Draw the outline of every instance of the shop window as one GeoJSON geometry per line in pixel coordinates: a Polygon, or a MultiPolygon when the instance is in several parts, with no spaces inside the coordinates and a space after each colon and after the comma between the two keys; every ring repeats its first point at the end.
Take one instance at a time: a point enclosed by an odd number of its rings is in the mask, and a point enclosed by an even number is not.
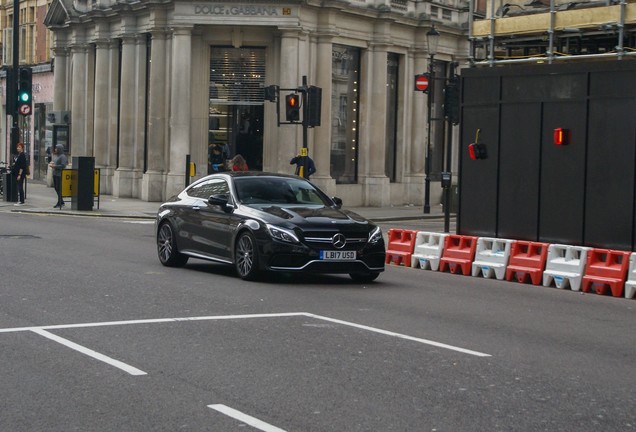
{"type": "Polygon", "coordinates": [[[356,183],[358,167],[358,119],[360,64],[360,49],[339,45],[333,45],[332,56],[332,89],[333,93],[331,111],[334,116],[331,134],[330,175],[340,184],[356,183]]]}

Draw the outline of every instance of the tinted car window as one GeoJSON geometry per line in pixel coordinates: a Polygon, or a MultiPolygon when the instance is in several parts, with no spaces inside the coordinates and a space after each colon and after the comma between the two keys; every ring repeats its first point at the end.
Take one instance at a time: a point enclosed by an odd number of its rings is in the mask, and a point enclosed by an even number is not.
{"type": "Polygon", "coordinates": [[[301,179],[289,178],[267,177],[246,177],[234,179],[238,198],[243,204],[250,205],[276,205],[280,206],[291,205],[330,205],[331,203],[310,183],[301,179]]]}
{"type": "Polygon", "coordinates": [[[212,179],[210,180],[204,181],[196,184],[187,191],[188,195],[190,196],[207,200],[210,196],[215,195],[229,195],[229,187],[226,181],[222,179],[212,179]]]}

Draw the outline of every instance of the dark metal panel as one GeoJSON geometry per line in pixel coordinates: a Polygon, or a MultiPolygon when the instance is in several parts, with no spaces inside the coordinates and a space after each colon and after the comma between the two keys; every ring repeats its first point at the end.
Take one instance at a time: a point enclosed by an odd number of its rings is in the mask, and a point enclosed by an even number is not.
{"type": "Polygon", "coordinates": [[[583,220],[585,196],[585,177],[586,129],[587,103],[584,101],[546,102],[543,107],[543,121],[541,163],[539,233],[539,240],[543,242],[579,245],[583,243],[583,220]],[[566,145],[554,145],[554,131],[557,127],[570,130],[570,142],[566,145]]]}
{"type": "Polygon", "coordinates": [[[499,181],[498,224],[497,237],[524,240],[536,240],[538,236],[539,172],[540,168],[540,150],[541,104],[537,103],[528,104],[503,104],[501,111],[501,143],[499,157],[500,176],[499,181]]]}
{"type": "Polygon", "coordinates": [[[613,71],[609,74],[607,71],[599,72],[594,72],[590,74],[590,97],[596,98],[615,97],[621,98],[630,97],[636,97],[636,86],[634,82],[636,78],[636,70],[628,70],[626,71],[613,71]]]}
{"type": "Polygon", "coordinates": [[[475,107],[463,107],[462,117],[463,121],[459,155],[460,159],[459,197],[460,203],[459,207],[461,216],[457,222],[457,233],[465,235],[473,235],[494,237],[496,232],[497,178],[498,141],[497,139],[499,126],[498,119],[498,105],[475,107]],[[479,141],[486,144],[488,154],[487,159],[471,160],[468,153],[468,145],[474,142],[477,129],[480,129],[479,141]]]}
{"type": "Polygon", "coordinates": [[[502,101],[509,102],[557,100],[563,100],[579,98],[585,98],[587,87],[587,74],[583,72],[564,74],[566,73],[547,75],[520,75],[505,77],[502,78],[502,101]]]}
{"type": "Polygon", "coordinates": [[[634,235],[634,187],[635,183],[636,137],[635,122],[636,102],[633,98],[627,99],[611,99],[591,100],[589,110],[589,140],[588,147],[584,242],[591,246],[625,250],[632,250],[634,235]]]}
{"type": "Polygon", "coordinates": [[[499,100],[500,84],[499,85],[500,79],[498,76],[492,76],[488,77],[480,77],[470,78],[469,83],[462,82],[463,105],[490,104],[499,100]]]}

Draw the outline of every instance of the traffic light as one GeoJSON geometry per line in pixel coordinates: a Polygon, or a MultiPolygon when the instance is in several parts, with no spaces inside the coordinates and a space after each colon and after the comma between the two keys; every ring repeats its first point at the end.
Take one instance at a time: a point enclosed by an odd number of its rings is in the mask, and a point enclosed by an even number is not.
{"type": "Polygon", "coordinates": [[[32,111],[32,69],[29,67],[25,67],[19,70],[18,102],[17,109],[18,113],[24,115],[31,115],[32,111]]]}
{"type": "Polygon", "coordinates": [[[314,86],[310,86],[307,90],[307,102],[306,115],[305,119],[308,127],[320,126],[321,120],[321,102],[322,88],[314,86]]]}
{"type": "Polygon", "coordinates": [[[449,81],[445,88],[445,94],[444,109],[446,118],[454,125],[459,124],[460,110],[460,92],[459,81],[457,76],[453,76],[449,81]]]}
{"type": "Polygon", "coordinates": [[[300,120],[300,99],[299,95],[294,93],[295,94],[290,94],[286,95],[286,120],[290,122],[295,122],[300,120]]]}

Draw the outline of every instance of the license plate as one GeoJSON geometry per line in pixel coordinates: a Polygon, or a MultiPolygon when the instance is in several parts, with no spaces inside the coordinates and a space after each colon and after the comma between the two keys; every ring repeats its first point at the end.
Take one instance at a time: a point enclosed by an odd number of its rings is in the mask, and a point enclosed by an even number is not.
{"type": "Polygon", "coordinates": [[[320,253],[320,260],[331,260],[338,261],[355,260],[356,258],[356,251],[343,251],[322,250],[320,253]]]}

